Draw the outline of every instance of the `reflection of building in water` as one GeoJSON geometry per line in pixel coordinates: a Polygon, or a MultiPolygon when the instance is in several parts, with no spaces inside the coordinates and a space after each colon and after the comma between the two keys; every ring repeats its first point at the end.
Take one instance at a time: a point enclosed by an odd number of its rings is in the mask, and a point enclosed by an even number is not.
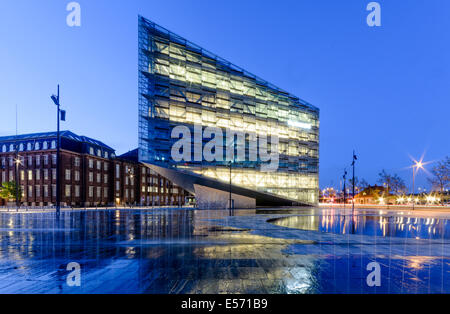
{"type": "Polygon", "coordinates": [[[446,219],[426,218],[396,216],[390,217],[371,215],[360,215],[356,216],[346,215],[331,215],[326,214],[315,216],[294,216],[271,220],[270,222],[279,226],[304,230],[325,232],[339,234],[346,234],[350,233],[361,234],[372,236],[393,237],[408,238],[435,239],[450,238],[450,225],[446,219]]]}
{"type": "MultiPolygon", "coordinates": [[[[294,216],[284,219],[274,220],[273,223],[277,225],[290,228],[294,228],[303,230],[318,231],[319,229],[319,224],[320,220],[321,220],[319,216],[294,216]]],[[[322,223],[324,223],[324,220],[322,220],[322,223]]]]}
{"type": "Polygon", "coordinates": [[[42,257],[48,254],[61,253],[84,253],[86,258],[102,257],[111,257],[107,254],[115,254],[115,252],[102,249],[108,246],[109,241],[113,243],[122,241],[129,247],[139,246],[143,240],[162,241],[160,242],[194,238],[193,217],[193,211],[161,209],[151,213],[143,213],[135,214],[131,212],[118,211],[96,211],[62,212],[59,224],[54,220],[52,214],[37,213],[17,214],[0,213],[0,229],[4,229],[0,233],[0,258],[7,258],[12,255],[17,259],[35,257],[42,257]],[[51,247],[50,243],[57,243],[56,251],[51,247]]]}
{"type": "MultiPolygon", "coordinates": [[[[308,241],[293,239],[291,231],[284,234],[276,230],[277,237],[256,234],[260,232],[271,232],[275,229],[234,232],[229,228],[227,232],[216,231],[211,234],[196,234],[193,224],[217,226],[222,223],[227,227],[226,219],[217,221],[221,214],[217,212],[182,210],[167,210],[139,211],[124,210],[120,211],[88,211],[62,212],[60,223],[55,222],[54,213],[40,214],[22,214],[0,213],[0,260],[2,267],[0,274],[0,292],[21,293],[27,292],[50,293],[73,293],[74,289],[64,284],[68,273],[66,269],[68,261],[78,261],[82,267],[82,293],[343,293],[374,293],[373,288],[366,285],[366,265],[375,260],[383,265],[389,265],[390,272],[382,271],[382,286],[377,288],[377,293],[445,293],[449,291],[449,280],[447,244],[442,240],[428,241],[411,239],[399,241],[382,240],[371,237],[355,237],[356,241],[348,242],[347,237],[331,237],[314,236],[311,230],[303,234],[308,241]],[[334,240],[326,243],[320,240],[326,238],[334,240]],[[378,245],[371,245],[375,241],[378,245]]],[[[374,223],[377,228],[388,222],[403,229],[446,230],[445,219],[418,219],[411,217],[384,217],[374,216],[359,220],[359,224],[374,223]]],[[[349,222],[347,218],[327,215],[323,220],[319,219],[319,229],[349,222]]],[[[298,224],[305,228],[316,227],[309,216],[298,224]]]]}

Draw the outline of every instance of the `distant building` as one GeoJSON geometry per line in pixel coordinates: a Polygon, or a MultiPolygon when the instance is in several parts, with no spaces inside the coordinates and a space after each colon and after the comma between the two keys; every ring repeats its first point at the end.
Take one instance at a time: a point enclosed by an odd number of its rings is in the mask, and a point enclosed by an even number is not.
{"type": "MultiPolygon", "coordinates": [[[[60,171],[61,193],[61,204],[68,206],[98,206],[131,204],[142,205],[184,205],[189,195],[186,191],[137,161],[137,149],[121,156],[116,156],[114,149],[99,141],[85,136],[80,136],[68,131],[61,131],[61,160],[60,171]]],[[[20,182],[22,194],[22,204],[30,206],[44,206],[56,204],[56,150],[57,136],[56,132],[48,132],[13,136],[0,137],[0,183],[12,181],[20,182]],[[16,167],[15,159],[20,161],[16,167]]],[[[0,205],[5,205],[6,200],[0,200],[0,205]]]]}
{"type": "Polygon", "coordinates": [[[363,190],[355,196],[355,204],[379,204],[381,199],[385,200],[385,202],[390,202],[390,196],[391,196],[387,188],[380,186],[375,185],[373,186],[369,186],[363,190]]]}

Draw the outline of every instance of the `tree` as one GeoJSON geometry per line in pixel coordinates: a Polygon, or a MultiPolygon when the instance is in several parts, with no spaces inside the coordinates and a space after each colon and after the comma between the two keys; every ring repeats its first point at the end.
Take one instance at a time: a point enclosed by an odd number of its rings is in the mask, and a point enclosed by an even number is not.
{"type": "MultiPolygon", "coordinates": [[[[358,177],[355,177],[355,187],[358,188],[360,186],[358,177]]],[[[353,178],[349,178],[351,179],[348,179],[348,182],[350,189],[353,185],[353,178]]]]}
{"type": "MultiPolygon", "coordinates": [[[[363,190],[367,187],[368,187],[368,185],[366,181],[364,179],[360,181],[358,177],[355,177],[355,194],[357,194],[363,190]]],[[[351,179],[348,179],[348,185],[350,190],[352,189],[353,185],[353,178],[349,178],[351,179]]]]}
{"type": "Polygon", "coordinates": [[[8,200],[15,200],[16,202],[17,189],[19,189],[18,195],[19,197],[19,201],[20,201],[22,193],[21,189],[17,185],[15,181],[10,181],[12,182],[4,182],[1,187],[0,190],[0,198],[2,198],[8,200]]]}
{"type": "Polygon", "coordinates": [[[397,174],[393,174],[393,175],[389,174],[383,169],[379,174],[379,178],[377,182],[386,186],[388,193],[391,191],[395,194],[403,193],[406,192],[406,186],[403,179],[398,176],[397,174]]]}
{"type": "Polygon", "coordinates": [[[362,190],[363,190],[370,186],[368,182],[364,179],[362,179],[359,184],[361,189],[362,190]]]}
{"type": "Polygon", "coordinates": [[[441,192],[441,193],[445,191],[445,189],[449,188],[450,186],[450,158],[447,156],[445,159],[437,163],[437,165],[432,168],[431,173],[433,176],[432,178],[428,178],[429,182],[431,183],[433,188],[441,192]]]}

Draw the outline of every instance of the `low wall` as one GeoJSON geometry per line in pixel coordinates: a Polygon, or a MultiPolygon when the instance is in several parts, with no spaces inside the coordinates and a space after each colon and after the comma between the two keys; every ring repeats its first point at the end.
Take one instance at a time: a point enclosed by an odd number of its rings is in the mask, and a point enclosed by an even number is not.
{"type": "MultiPolygon", "coordinates": [[[[199,185],[194,184],[195,193],[195,197],[197,202],[197,207],[200,209],[229,209],[229,205],[230,193],[223,191],[199,185]]],[[[243,196],[232,193],[231,197],[234,204],[234,209],[245,209],[256,208],[256,199],[243,196]]]]}

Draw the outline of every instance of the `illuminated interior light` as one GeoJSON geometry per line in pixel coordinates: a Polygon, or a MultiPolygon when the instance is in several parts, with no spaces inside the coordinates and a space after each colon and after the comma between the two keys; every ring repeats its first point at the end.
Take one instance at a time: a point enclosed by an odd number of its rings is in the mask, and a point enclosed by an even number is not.
{"type": "Polygon", "coordinates": [[[312,126],[311,125],[310,123],[301,122],[299,121],[295,121],[289,120],[288,123],[289,126],[293,126],[296,127],[310,130],[312,126]]]}

